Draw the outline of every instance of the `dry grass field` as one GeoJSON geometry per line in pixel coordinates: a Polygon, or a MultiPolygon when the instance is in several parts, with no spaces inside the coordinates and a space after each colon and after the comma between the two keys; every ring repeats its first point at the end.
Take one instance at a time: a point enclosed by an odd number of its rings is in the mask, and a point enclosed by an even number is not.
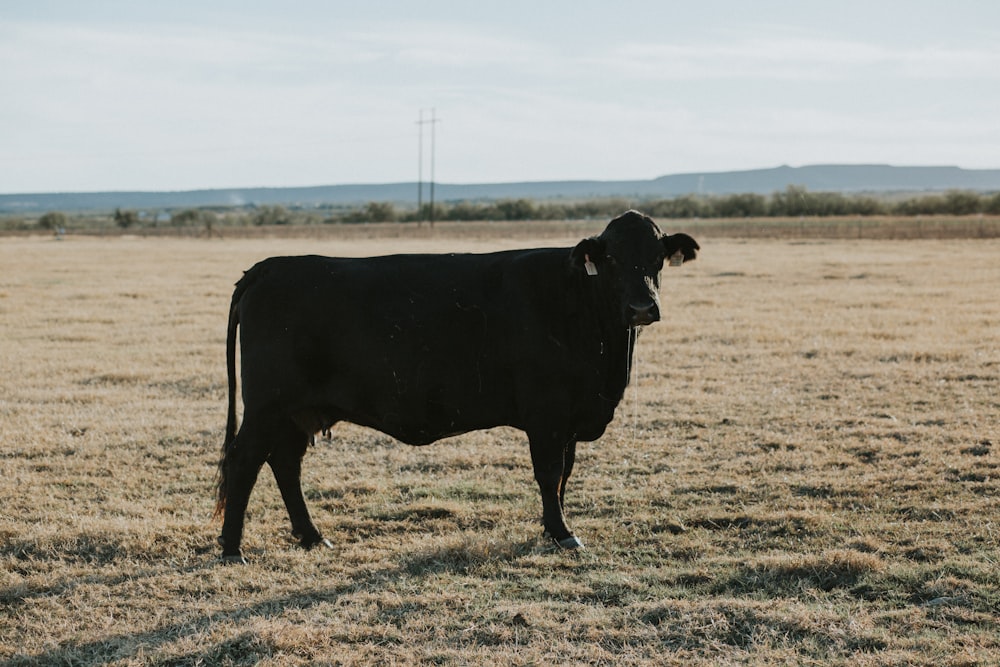
{"type": "Polygon", "coordinates": [[[647,328],[639,341],[634,381],[607,434],[597,443],[581,443],[567,501],[567,517],[588,548],[574,553],[555,551],[541,536],[539,499],[523,434],[506,429],[471,434],[415,449],[372,431],[341,424],[306,455],[304,484],[314,519],[335,550],[305,552],[294,546],[276,484],[265,468],[252,498],[244,545],[250,566],[219,565],[213,487],[225,418],[225,328],[232,283],[256,260],[274,254],[364,255],[406,251],[470,251],[571,243],[601,227],[566,225],[539,239],[508,226],[503,234],[444,227],[412,235],[236,239],[110,238],[0,238],[0,663],[9,665],[596,664],[996,665],[1000,656],[1000,240],[743,240],[703,236],[699,261],[664,272],[664,321],[647,328]]]}

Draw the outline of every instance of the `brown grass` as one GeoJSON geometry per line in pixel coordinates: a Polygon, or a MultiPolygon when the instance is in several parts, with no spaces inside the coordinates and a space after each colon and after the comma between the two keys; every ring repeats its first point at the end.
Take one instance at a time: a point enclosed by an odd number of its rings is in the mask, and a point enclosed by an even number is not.
{"type": "Polygon", "coordinates": [[[252,498],[246,540],[247,568],[217,565],[212,486],[225,416],[224,320],[232,284],[254,261],[267,255],[302,253],[360,255],[406,251],[456,251],[573,242],[601,225],[555,229],[543,239],[457,227],[384,238],[156,239],[6,238],[0,246],[0,663],[16,665],[53,664],[724,664],[983,665],[1000,662],[1000,531],[998,527],[1000,389],[1000,242],[993,240],[893,241],[727,240],[704,235],[700,260],[664,274],[665,321],[646,329],[639,343],[636,380],[603,440],[581,445],[568,502],[570,522],[589,547],[581,553],[554,552],[541,538],[540,505],[523,436],[509,429],[475,433],[417,450],[358,427],[341,425],[307,454],[304,485],[318,526],[337,545],[334,552],[303,552],[294,546],[276,487],[266,470],[252,498]]]}

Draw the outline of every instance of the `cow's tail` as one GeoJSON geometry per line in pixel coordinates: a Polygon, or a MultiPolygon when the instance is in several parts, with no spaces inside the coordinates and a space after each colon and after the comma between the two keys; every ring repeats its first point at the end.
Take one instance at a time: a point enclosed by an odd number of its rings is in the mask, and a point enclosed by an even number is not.
{"type": "Polygon", "coordinates": [[[239,282],[234,292],[231,304],[228,321],[226,355],[228,382],[228,404],[227,421],[222,452],[217,475],[217,501],[213,516],[214,519],[222,516],[226,505],[227,489],[227,461],[235,441],[237,425],[236,406],[237,392],[236,365],[236,342],[237,328],[239,324],[238,307],[240,298],[244,290],[243,285],[244,281],[239,282]]]}

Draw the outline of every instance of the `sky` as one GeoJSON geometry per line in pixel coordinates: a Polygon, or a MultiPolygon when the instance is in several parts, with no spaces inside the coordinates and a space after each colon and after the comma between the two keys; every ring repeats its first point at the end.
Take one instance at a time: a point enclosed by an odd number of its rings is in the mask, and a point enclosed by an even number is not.
{"type": "Polygon", "coordinates": [[[434,178],[441,183],[483,183],[556,180],[637,180],[669,174],[824,164],[952,165],[968,168],[1000,168],[1000,3],[993,0],[837,0],[683,0],[384,1],[256,0],[0,0],[0,193],[271,187],[403,182],[430,178],[431,124],[417,125],[434,110],[434,178]]]}

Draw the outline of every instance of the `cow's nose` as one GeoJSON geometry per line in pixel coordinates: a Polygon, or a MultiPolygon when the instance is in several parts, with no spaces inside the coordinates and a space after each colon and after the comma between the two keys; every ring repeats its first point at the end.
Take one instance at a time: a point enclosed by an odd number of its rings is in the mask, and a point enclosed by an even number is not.
{"type": "Polygon", "coordinates": [[[629,304],[629,321],[632,326],[641,326],[650,324],[659,321],[660,317],[659,309],[655,302],[650,302],[644,305],[629,304]]]}

